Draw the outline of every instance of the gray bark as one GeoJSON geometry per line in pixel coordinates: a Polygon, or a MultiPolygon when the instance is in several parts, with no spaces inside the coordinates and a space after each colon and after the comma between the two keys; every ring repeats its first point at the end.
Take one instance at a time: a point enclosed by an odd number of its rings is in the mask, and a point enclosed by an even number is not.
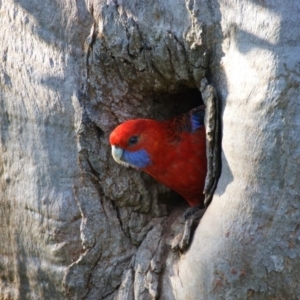
{"type": "MultiPolygon", "coordinates": [[[[0,123],[0,298],[7,299],[286,299],[296,299],[300,293],[299,236],[300,157],[299,112],[299,62],[300,34],[297,29],[300,10],[298,1],[177,1],[57,1],[1,0],[0,5],[1,16],[0,123]],[[108,142],[109,133],[119,123],[130,118],[145,117],[164,119],[185,111],[199,104],[199,90],[206,79],[216,87],[222,106],[222,173],[214,198],[197,229],[190,249],[183,256],[171,251],[172,240],[183,230],[182,214],[187,206],[167,189],[140,172],[117,165],[111,157],[108,142]]],[[[208,97],[202,88],[204,100],[208,97]]]]}
{"type": "Polygon", "coordinates": [[[0,299],[58,299],[63,298],[64,289],[61,283],[66,267],[78,259],[82,250],[80,232],[82,217],[74,196],[74,188],[79,185],[80,170],[77,165],[76,127],[80,124],[81,110],[76,94],[77,87],[80,83],[80,70],[78,62],[83,55],[82,47],[83,41],[82,36],[88,35],[91,19],[83,3],[70,1],[61,5],[54,1],[0,1],[1,18],[0,51],[1,55],[0,74],[0,121],[1,125],[0,166],[0,294],[0,299]],[[73,26],[76,20],[81,26],[73,26]]]}

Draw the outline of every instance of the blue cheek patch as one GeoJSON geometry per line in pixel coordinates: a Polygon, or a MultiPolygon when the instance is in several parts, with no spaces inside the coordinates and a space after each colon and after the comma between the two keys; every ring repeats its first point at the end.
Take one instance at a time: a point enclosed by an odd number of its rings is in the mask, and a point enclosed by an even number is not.
{"type": "Polygon", "coordinates": [[[130,152],[126,150],[125,149],[122,156],[122,160],[130,165],[140,169],[144,168],[150,165],[151,163],[150,157],[147,151],[143,149],[138,151],[130,152]]]}

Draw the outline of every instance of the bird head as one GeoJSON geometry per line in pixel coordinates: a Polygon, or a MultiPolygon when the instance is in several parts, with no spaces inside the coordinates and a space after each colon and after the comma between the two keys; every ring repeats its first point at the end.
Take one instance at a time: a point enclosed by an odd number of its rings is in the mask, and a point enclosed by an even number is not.
{"type": "Polygon", "coordinates": [[[111,134],[109,139],[112,149],[112,155],[115,161],[126,166],[130,166],[134,167],[138,169],[144,169],[152,164],[151,153],[153,149],[155,149],[158,142],[158,132],[159,134],[158,122],[153,120],[147,119],[137,119],[133,120],[130,120],[123,123],[116,127],[111,134]]]}

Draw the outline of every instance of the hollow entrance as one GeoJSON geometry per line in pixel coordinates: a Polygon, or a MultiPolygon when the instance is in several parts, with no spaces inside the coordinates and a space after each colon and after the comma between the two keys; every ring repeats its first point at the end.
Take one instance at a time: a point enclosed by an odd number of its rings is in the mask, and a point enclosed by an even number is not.
{"type": "Polygon", "coordinates": [[[203,104],[201,93],[198,88],[192,88],[182,87],[175,93],[167,93],[155,94],[153,98],[152,112],[152,118],[158,120],[165,120],[187,112],[192,109],[203,104]]]}

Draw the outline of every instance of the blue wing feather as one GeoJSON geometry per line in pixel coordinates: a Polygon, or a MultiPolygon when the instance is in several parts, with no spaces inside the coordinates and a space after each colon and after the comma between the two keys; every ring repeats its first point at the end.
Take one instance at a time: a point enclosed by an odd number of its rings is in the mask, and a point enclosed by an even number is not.
{"type": "Polygon", "coordinates": [[[203,126],[204,126],[205,109],[202,107],[204,106],[200,106],[190,111],[191,117],[191,130],[192,132],[203,126]]]}
{"type": "Polygon", "coordinates": [[[176,142],[180,141],[181,137],[181,133],[185,131],[193,133],[204,125],[205,110],[205,106],[203,105],[193,109],[187,113],[176,117],[175,118],[165,122],[168,132],[168,136],[170,137],[169,141],[172,142],[176,142]]]}

